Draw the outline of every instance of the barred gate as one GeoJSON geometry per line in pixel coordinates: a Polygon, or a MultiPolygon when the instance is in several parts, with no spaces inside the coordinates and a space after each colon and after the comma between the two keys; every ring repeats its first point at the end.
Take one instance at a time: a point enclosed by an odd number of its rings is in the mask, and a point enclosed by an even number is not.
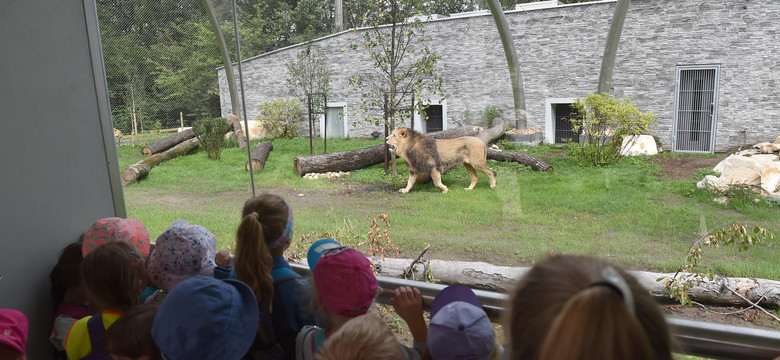
{"type": "Polygon", "coordinates": [[[720,65],[711,66],[677,66],[676,79],[673,150],[677,152],[706,153],[714,153],[719,77],[720,65]]]}

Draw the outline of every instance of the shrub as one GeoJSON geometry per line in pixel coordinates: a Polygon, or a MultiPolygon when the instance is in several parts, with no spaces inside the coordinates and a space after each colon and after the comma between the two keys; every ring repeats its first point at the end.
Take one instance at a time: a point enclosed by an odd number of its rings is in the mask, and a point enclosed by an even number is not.
{"type": "Polygon", "coordinates": [[[605,94],[591,94],[584,99],[578,99],[573,105],[579,115],[570,119],[574,131],[580,134],[580,142],[574,148],[574,154],[579,160],[594,165],[603,165],[615,163],[622,158],[620,152],[623,139],[627,136],[639,135],[648,130],[650,125],[656,121],[656,116],[649,112],[640,112],[630,99],[616,99],[605,94]]]}
{"type": "Polygon", "coordinates": [[[219,160],[220,156],[221,148],[224,142],[224,138],[230,127],[225,118],[203,118],[193,123],[193,130],[199,141],[200,145],[206,152],[209,159],[219,160]]]}
{"type": "Polygon", "coordinates": [[[503,111],[501,108],[494,106],[487,105],[483,111],[484,116],[485,126],[486,127],[488,128],[492,126],[492,122],[494,118],[502,115],[503,111]]]}
{"type": "Polygon", "coordinates": [[[284,137],[288,138],[292,138],[296,136],[303,123],[301,119],[303,112],[303,106],[296,98],[286,98],[284,99],[264,102],[258,106],[259,115],[254,119],[260,121],[260,125],[268,136],[276,138],[284,137]]]}

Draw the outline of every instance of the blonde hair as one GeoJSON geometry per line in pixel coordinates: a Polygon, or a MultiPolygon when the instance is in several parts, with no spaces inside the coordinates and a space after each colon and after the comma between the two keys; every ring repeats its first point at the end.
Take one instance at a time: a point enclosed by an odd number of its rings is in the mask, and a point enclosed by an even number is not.
{"type": "Polygon", "coordinates": [[[390,360],[403,359],[404,355],[400,344],[385,322],[376,315],[366,314],[351,319],[325,341],[314,359],[320,360],[390,360]]]}
{"type": "Polygon", "coordinates": [[[122,241],[112,241],[98,247],[87,255],[83,260],[81,267],[82,277],[87,295],[91,302],[100,310],[119,310],[123,312],[136,305],[143,286],[147,280],[147,276],[145,268],[145,262],[139,251],[134,246],[122,241]]]}
{"type": "Polygon", "coordinates": [[[557,256],[538,263],[520,280],[511,296],[504,321],[509,346],[507,358],[512,360],[527,359],[579,359],[586,353],[588,358],[608,359],[662,359],[671,360],[671,340],[665,320],[659,308],[648,292],[629,274],[619,269],[614,270],[626,283],[625,290],[620,290],[605,279],[604,270],[611,265],[595,258],[571,256],[557,256]],[[633,301],[623,299],[632,297],[633,301]]]}
{"type": "Polygon", "coordinates": [[[249,285],[258,300],[263,300],[271,305],[273,297],[273,284],[271,273],[273,262],[268,243],[273,241],[281,235],[285,228],[288,217],[288,208],[284,201],[281,197],[271,194],[262,194],[246,200],[242,213],[242,219],[236,234],[236,248],[234,261],[237,279],[249,285]]]}

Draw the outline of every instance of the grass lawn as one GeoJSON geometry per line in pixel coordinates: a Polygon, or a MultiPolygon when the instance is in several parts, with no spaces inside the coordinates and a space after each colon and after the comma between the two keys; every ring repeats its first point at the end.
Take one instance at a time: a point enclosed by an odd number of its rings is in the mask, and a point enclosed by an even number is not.
{"type": "MultiPolygon", "coordinates": [[[[415,257],[426,244],[431,244],[428,258],[479,261],[512,266],[530,265],[550,254],[583,254],[599,256],[629,269],[665,272],[675,271],[703,227],[709,230],[731,222],[764,227],[777,235],[780,230],[780,209],[776,204],[738,200],[725,206],[714,203],[711,194],[696,189],[694,175],[687,180],[674,180],[663,177],[659,165],[644,158],[625,159],[616,165],[604,167],[582,166],[568,156],[563,148],[545,146],[529,147],[502,145],[505,150],[522,151],[550,162],[556,170],[552,172],[538,172],[518,164],[489,161],[488,165],[497,172],[498,188],[490,189],[484,173],[474,191],[463,191],[470,179],[462,166],[443,175],[443,182],[451,191],[444,195],[431,184],[416,184],[409,194],[396,191],[406,185],[406,166],[399,160],[398,177],[385,176],[382,164],[340,178],[311,180],[299,177],[293,173],[293,157],[309,154],[309,139],[272,139],[274,147],[264,169],[254,174],[257,193],[268,191],[284,196],[295,210],[295,237],[301,250],[314,240],[326,235],[364,250],[372,219],[383,213],[388,214],[392,225],[388,232],[401,257],[415,257]]],[[[235,230],[243,203],[251,194],[250,175],[244,168],[248,151],[230,147],[223,149],[220,161],[209,160],[201,150],[153,168],[146,179],[123,187],[128,215],[137,218],[146,224],[153,238],[164,231],[173,220],[182,219],[204,226],[216,234],[221,249],[233,247],[235,230]]],[[[735,246],[706,250],[702,264],[723,275],[780,279],[779,247],[776,239],[740,253],[735,246]]],[[[377,145],[381,140],[347,139],[328,139],[328,153],[377,145]]],[[[141,146],[118,146],[120,170],[142,159],[141,146]]],[[[679,154],[662,154],[660,159],[686,156],[679,154]]]]}

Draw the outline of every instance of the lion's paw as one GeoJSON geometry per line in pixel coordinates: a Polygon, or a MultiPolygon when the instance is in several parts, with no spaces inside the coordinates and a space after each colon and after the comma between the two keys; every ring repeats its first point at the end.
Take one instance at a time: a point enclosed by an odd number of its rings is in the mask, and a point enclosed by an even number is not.
{"type": "Polygon", "coordinates": [[[464,190],[469,191],[474,190],[471,188],[468,187],[464,188],[464,190]]]}
{"type": "Polygon", "coordinates": [[[400,189],[399,192],[403,193],[407,193],[410,191],[406,189],[400,189]]]}

